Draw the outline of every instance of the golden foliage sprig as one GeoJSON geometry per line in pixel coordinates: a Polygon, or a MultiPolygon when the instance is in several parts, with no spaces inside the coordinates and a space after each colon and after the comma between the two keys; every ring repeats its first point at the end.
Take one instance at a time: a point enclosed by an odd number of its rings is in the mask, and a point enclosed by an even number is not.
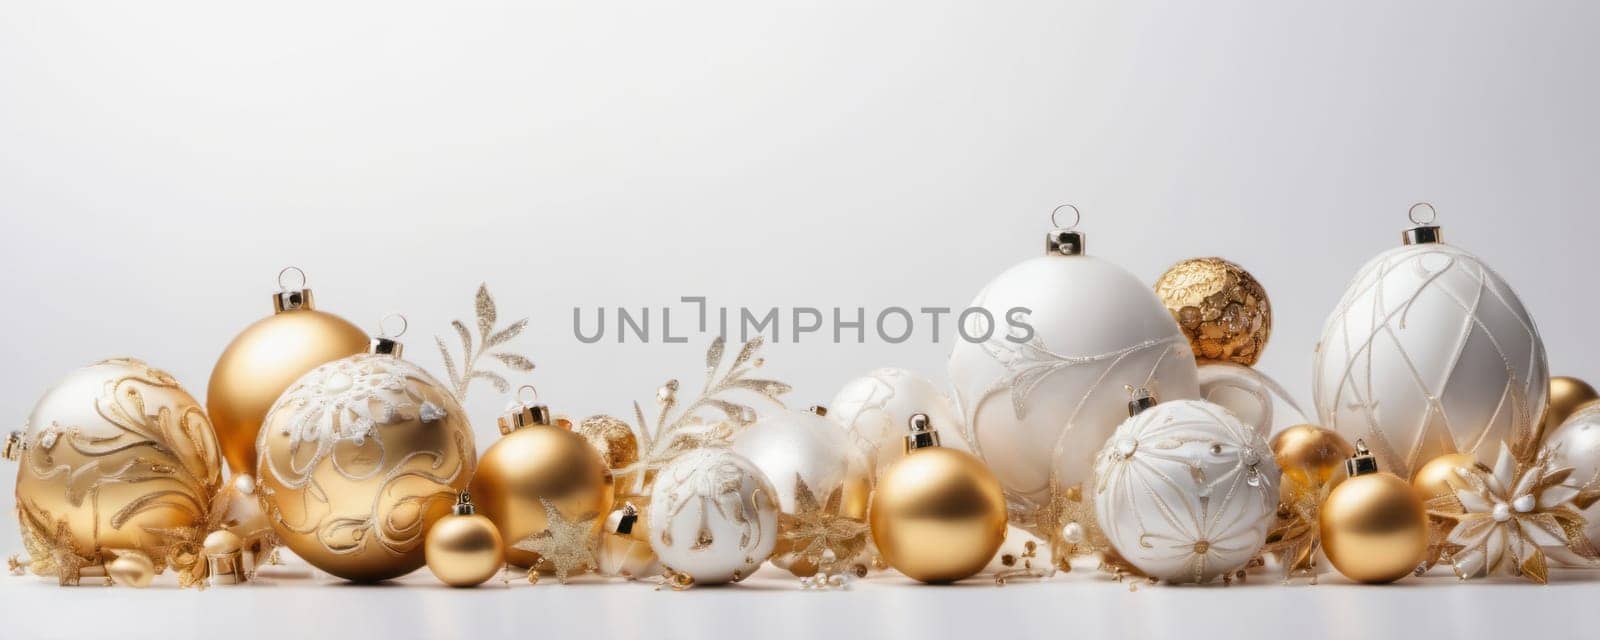
{"type": "Polygon", "coordinates": [[[506,368],[519,373],[532,372],[536,365],[524,355],[504,350],[493,350],[517,337],[527,326],[529,318],[522,318],[503,328],[496,328],[498,317],[496,304],[485,284],[480,284],[475,297],[475,310],[477,338],[462,320],[453,320],[451,324],[461,344],[461,358],[459,368],[443,337],[435,337],[457,401],[465,401],[472,382],[480,380],[490,383],[498,392],[504,394],[510,392],[510,383],[501,374],[479,368],[480,361],[487,354],[506,368]]]}

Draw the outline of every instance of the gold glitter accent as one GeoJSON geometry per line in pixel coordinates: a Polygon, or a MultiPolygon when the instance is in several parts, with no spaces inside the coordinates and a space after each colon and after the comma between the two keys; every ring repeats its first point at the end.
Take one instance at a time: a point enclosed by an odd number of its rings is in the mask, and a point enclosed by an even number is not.
{"type": "Polygon", "coordinates": [[[866,548],[869,526],[862,520],[841,515],[844,485],[836,486],[828,496],[824,505],[819,503],[809,486],[796,473],[795,482],[796,514],[780,513],[778,518],[781,540],[792,549],[799,561],[817,567],[819,574],[833,574],[840,572],[839,563],[848,564],[862,554],[866,548]]]}
{"type": "Polygon", "coordinates": [[[1190,341],[1197,360],[1231,362],[1251,367],[1256,363],[1270,336],[1272,321],[1271,306],[1265,290],[1252,275],[1237,265],[1220,258],[1196,258],[1183,261],[1170,268],[1156,282],[1155,291],[1190,341]]]}
{"type": "Polygon", "coordinates": [[[475,350],[473,334],[461,320],[453,320],[451,324],[455,330],[462,346],[461,364],[459,369],[442,337],[435,337],[457,401],[465,401],[472,382],[477,379],[487,381],[501,394],[510,393],[510,383],[498,373],[478,369],[479,360],[487,354],[512,371],[526,373],[534,370],[535,364],[523,355],[506,351],[489,352],[517,337],[527,326],[529,319],[523,318],[502,329],[496,330],[497,314],[496,305],[485,284],[480,284],[475,297],[475,310],[478,333],[477,346],[475,350]]]}
{"type": "Polygon", "coordinates": [[[598,518],[598,513],[587,513],[569,521],[549,499],[541,499],[546,515],[547,526],[544,530],[530,535],[513,545],[515,549],[540,554],[538,566],[530,569],[529,581],[537,583],[537,570],[553,571],[560,583],[566,584],[570,576],[598,569],[596,550],[597,541],[594,522],[598,518]]]}

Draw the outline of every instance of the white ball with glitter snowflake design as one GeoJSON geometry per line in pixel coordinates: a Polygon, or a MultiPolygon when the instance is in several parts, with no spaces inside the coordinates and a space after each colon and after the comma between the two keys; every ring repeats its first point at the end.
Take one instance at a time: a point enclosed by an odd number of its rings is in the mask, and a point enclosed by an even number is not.
{"type": "Polygon", "coordinates": [[[947,367],[956,402],[974,450],[995,472],[1011,501],[1027,506],[1048,505],[1052,489],[1078,486],[1090,477],[1095,453],[1125,416],[1126,386],[1151,387],[1166,398],[1198,398],[1197,368],[1189,342],[1149,285],[1116,264],[1082,254],[1082,235],[1060,228],[1047,238],[1048,254],[1018,264],[995,278],[979,293],[970,307],[986,309],[998,326],[988,339],[970,343],[969,337],[983,337],[984,315],[964,313],[965,334],[958,337],[947,367]],[[1008,323],[1008,318],[1019,320],[1028,329],[1008,323]]]}
{"type": "Polygon", "coordinates": [[[1536,327],[1514,290],[1475,255],[1439,241],[1438,227],[1420,226],[1405,232],[1406,244],[1377,255],[1358,272],[1325,325],[1314,359],[1314,401],[1323,426],[1338,431],[1349,440],[1364,439],[1384,468],[1404,478],[1439,455],[1458,452],[1491,458],[1501,442],[1513,442],[1539,425],[1548,395],[1549,378],[1545,349],[1536,327]]]}
{"type": "Polygon", "coordinates": [[[1129,418],[1116,429],[1097,456],[1093,492],[1094,509],[1102,531],[1120,556],[1144,575],[1174,583],[1207,583],[1240,570],[1259,555],[1277,508],[1279,472],[1266,439],[1253,426],[1246,425],[1221,406],[1201,400],[1178,400],[1157,404],[1129,418]]]}
{"type": "Polygon", "coordinates": [[[663,565],[701,585],[737,582],[752,575],[773,552],[778,536],[778,507],[774,486],[752,462],[727,448],[707,448],[690,451],[674,458],[658,472],[653,483],[647,517],[650,530],[650,545],[663,565]]]}

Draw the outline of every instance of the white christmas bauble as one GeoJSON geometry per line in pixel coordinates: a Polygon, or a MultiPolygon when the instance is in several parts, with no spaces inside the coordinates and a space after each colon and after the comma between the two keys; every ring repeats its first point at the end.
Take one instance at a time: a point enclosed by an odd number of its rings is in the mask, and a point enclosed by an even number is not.
{"type": "MultiPolygon", "coordinates": [[[[988,341],[971,342],[959,337],[947,370],[974,449],[996,473],[1011,500],[1037,505],[1047,504],[1052,486],[1076,486],[1089,478],[1095,452],[1126,415],[1126,386],[1153,388],[1165,398],[1197,398],[1196,365],[1188,340],[1150,287],[1120,266],[1086,255],[1049,255],[1022,262],[995,278],[978,295],[971,306],[987,309],[998,326],[988,341]],[[1031,311],[1025,318],[1033,333],[1006,325],[1007,314],[1020,307],[1031,311]]],[[[980,337],[984,334],[981,314],[968,314],[966,336],[980,337]]]]}
{"type": "Polygon", "coordinates": [[[1328,320],[1314,356],[1314,401],[1321,423],[1352,441],[1363,438],[1385,469],[1406,478],[1421,465],[1441,455],[1458,452],[1492,457],[1502,442],[1510,442],[1539,424],[1548,394],[1549,379],[1544,346],[1533,321],[1510,286],[1473,254],[1443,243],[1425,242],[1392,249],[1374,258],[1359,271],[1328,320]]]}
{"type": "MultiPolygon", "coordinates": [[[[803,483],[818,506],[825,506],[834,492],[841,494],[836,515],[865,521],[871,487],[871,481],[865,458],[837,423],[812,411],[785,410],[767,414],[735,436],[732,441],[732,449],[751,463],[772,483],[780,512],[792,514],[800,512],[797,497],[803,483]]],[[[794,560],[781,547],[773,558],[774,564],[807,575],[814,574],[816,567],[806,564],[802,567],[791,566],[794,560]]]]}
{"type": "Polygon", "coordinates": [[[1203,364],[1199,368],[1199,383],[1201,399],[1223,406],[1246,424],[1255,428],[1257,432],[1268,438],[1285,429],[1310,422],[1301,408],[1275,380],[1253,368],[1231,363],[1219,362],[1203,364]]]}
{"type": "Polygon", "coordinates": [[[1096,458],[1094,504],[1099,525],[1119,555],[1147,575],[1174,583],[1204,583],[1242,568],[1258,555],[1277,510],[1279,472],[1266,439],[1220,406],[1200,400],[1178,400],[1159,404],[1128,419],[1114,432],[1096,458]]]}
{"type": "Polygon", "coordinates": [[[918,374],[904,369],[883,368],[850,381],[837,393],[829,407],[829,417],[844,426],[852,441],[867,458],[872,468],[874,477],[890,464],[904,456],[904,441],[911,415],[921,413],[927,415],[932,424],[939,425],[944,437],[940,445],[971,452],[963,437],[962,421],[952,402],[935,384],[918,374]]]}
{"type": "MultiPolygon", "coordinates": [[[[1545,447],[1551,451],[1553,468],[1573,468],[1568,484],[1593,489],[1600,489],[1600,405],[1590,405],[1571,416],[1545,438],[1545,447]]],[[[1590,543],[1600,548],[1600,502],[1581,511],[1585,521],[1583,532],[1590,543]]],[[[1596,563],[1586,560],[1564,547],[1551,547],[1543,549],[1547,555],[1561,564],[1572,566],[1595,566],[1596,563]]]]}
{"type": "Polygon", "coordinates": [[[647,520],[651,533],[650,544],[663,566],[691,576],[696,584],[719,584],[739,581],[751,575],[771,554],[778,538],[775,488],[754,464],[727,448],[696,449],[678,456],[661,469],[654,480],[647,520]]]}

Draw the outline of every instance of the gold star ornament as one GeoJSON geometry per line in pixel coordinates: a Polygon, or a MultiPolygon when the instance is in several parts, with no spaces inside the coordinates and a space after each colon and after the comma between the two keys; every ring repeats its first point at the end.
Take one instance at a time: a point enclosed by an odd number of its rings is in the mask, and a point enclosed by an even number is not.
{"type": "Polygon", "coordinates": [[[566,584],[571,576],[598,569],[596,550],[595,522],[598,513],[586,513],[574,520],[569,520],[547,499],[540,499],[546,513],[547,527],[543,530],[528,536],[513,545],[515,549],[538,554],[540,558],[536,566],[529,570],[529,581],[537,583],[540,569],[553,572],[560,583],[566,584]]]}

